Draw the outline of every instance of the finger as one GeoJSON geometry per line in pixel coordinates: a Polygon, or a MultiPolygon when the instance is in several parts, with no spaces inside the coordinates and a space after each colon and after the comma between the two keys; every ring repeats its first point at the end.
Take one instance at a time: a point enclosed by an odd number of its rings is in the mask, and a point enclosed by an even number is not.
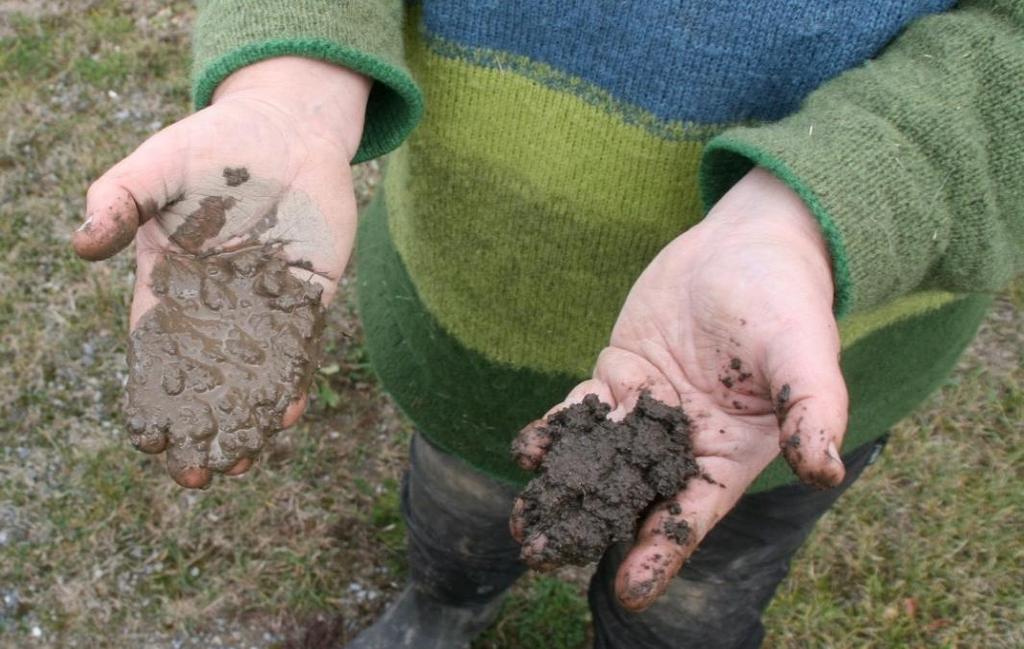
{"type": "Polygon", "coordinates": [[[158,454],[163,452],[168,444],[168,437],[164,429],[156,426],[150,426],[144,417],[137,415],[129,419],[128,424],[129,440],[135,448],[144,453],[151,454],[158,454]]]}
{"type": "Polygon", "coordinates": [[[167,436],[161,431],[154,429],[142,434],[130,436],[130,441],[135,448],[141,452],[152,455],[161,453],[167,448],[168,442],[167,436]]]}
{"type": "Polygon", "coordinates": [[[522,544],[525,537],[525,522],[524,518],[525,502],[522,498],[517,498],[514,502],[512,511],[510,517],[510,532],[514,540],[518,543],[522,544]]]}
{"type": "Polygon", "coordinates": [[[596,396],[600,402],[608,405],[613,408],[617,405],[612,391],[608,384],[601,380],[596,378],[592,378],[584,381],[576,385],[561,403],[553,407],[544,415],[546,419],[556,412],[563,410],[571,406],[582,402],[584,398],[592,394],[596,396]]]}
{"type": "Polygon", "coordinates": [[[287,428],[292,426],[299,420],[306,410],[308,403],[308,394],[304,393],[287,407],[283,416],[282,427],[287,428]]]}
{"type": "Polygon", "coordinates": [[[590,379],[580,383],[570,391],[565,400],[548,411],[543,418],[534,421],[524,427],[513,441],[512,450],[513,457],[520,467],[528,471],[534,471],[540,464],[552,441],[550,437],[545,431],[547,420],[551,415],[583,401],[586,396],[594,393],[602,403],[607,403],[614,407],[611,391],[606,384],[598,380],[590,379]]]}
{"type": "Polygon", "coordinates": [[[515,461],[521,468],[527,471],[535,471],[541,463],[546,452],[553,441],[546,431],[546,420],[540,419],[532,422],[522,429],[513,441],[512,448],[512,454],[515,461]]]}
{"type": "Polygon", "coordinates": [[[786,334],[768,346],[766,358],[766,367],[780,429],[780,450],[792,469],[804,483],[820,488],[834,487],[842,482],[846,472],[839,453],[848,420],[848,395],[839,364],[839,339],[833,319],[827,314],[827,324],[809,327],[798,333],[786,334]]]}
{"type": "Polygon", "coordinates": [[[183,147],[179,134],[181,130],[172,126],[151,137],[130,155],[109,170],[91,185],[87,193],[85,223],[72,235],[72,244],[77,254],[84,259],[92,261],[106,259],[132,243],[139,226],[155,215],[175,196],[179,194],[183,183],[181,159],[183,147]]]}
{"type": "Polygon", "coordinates": [[[544,553],[544,549],[547,543],[547,537],[543,534],[538,534],[529,538],[522,544],[521,557],[528,566],[535,571],[546,572],[553,570],[558,566],[555,563],[548,561],[544,553]]]}
{"type": "Polygon", "coordinates": [[[616,576],[615,589],[620,602],[627,610],[638,611],[647,608],[666,590],[674,577],[707,533],[734,505],[756,473],[737,463],[720,458],[705,458],[699,461],[705,473],[716,476],[714,483],[695,476],[684,490],[673,499],[658,507],[645,520],[638,533],[636,542],[623,561],[616,576]]]}
{"type": "Polygon", "coordinates": [[[209,484],[211,478],[211,474],[210,470],[204,467],[193,467],[177,472],[171,472],[171,476],[177,483],[183,487],[191,489],[201,489],[205,487],[209,484]]]}
{"type": "Polygon", "coordinates": [[[223,475],[232,476],[238,476],[243,474],[251,468],[253,464],[253,460],[250,458],[242,458],[234,465],[225,471],[223,475]]]}
{"type": "Polygon", "coordinates": [[[649,392],[653,398],[672,406],[677,406],[680,402],[678,393],[659,368],[646,358],[631,351],[617,347],[607,347],[600,354],[595,370],[595,377],[611,390],[613,408],[608,418],[619,421],[634,409],[642,393],[649,392]]]}
{"type": "Polygon", "coordinates": [[[546,417],[581,401],[592,393],[612,408],[608,418],[620,420],[635,407],[637,400],[644,391],[649,391],[653,398],[671,405],[679,405],[679,397],[677,392],[657,367],[639,355],[620,348],[608,347],[600,354],[595,370],[595,377],[576,385],[563,402],[549,410],[544,419],[534,421],[522,429],[513,444],[513,457],[524,470],[533,471],[539,466],[551,442],[550,437],[545,433],[546,417]]]}
{"type": "Polygon", "coordinates": [[[168,473],[181,486],[192,489],[203,488],[209,483],[211,476],[211,470],[208,466],[207,450],[200,444],[196,444],[181,435],[174,435],[172,430],[171,438],[165,454],[165,462],[168,473]]]}
{"type": "Polygon", "coordinates": [[[94,189],[90,187],[87,200],[87,216],[85,222],[72,234],[72,244],[79,257],[91,261],[98,261],[110,257],[129,245],[133,240],[140,222],[139,207],[127,191],[117,186],[106,185],[94,189]]]}

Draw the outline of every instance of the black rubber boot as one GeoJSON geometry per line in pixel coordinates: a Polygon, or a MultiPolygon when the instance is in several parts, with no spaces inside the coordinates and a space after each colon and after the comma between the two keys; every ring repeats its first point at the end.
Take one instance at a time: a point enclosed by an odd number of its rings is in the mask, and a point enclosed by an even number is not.
{"type": "Polygon", "coordinates": [[[463,649],[497,618],[506,589],[526,570],[519,558],[520,547],[510,536],[508,520],[518,489],[482,474],[464,462],[439,450],[417,433],[412,441],[410,469],[402,486],[401,511],[407,529],[410,584],[376,622],[347,645],[345,649],[463,649]]]}
{"type": "Polygon", "coordinates": [[[404,648],[427,649],[468,649],[471,641],[490,625],[498,615],[504,596],[487,603],[469,606],[451,606],[443,604],[422,593],[412,586],[407,586],[376,623],[361,632],[345,649],[395,649],[404,648]]]}

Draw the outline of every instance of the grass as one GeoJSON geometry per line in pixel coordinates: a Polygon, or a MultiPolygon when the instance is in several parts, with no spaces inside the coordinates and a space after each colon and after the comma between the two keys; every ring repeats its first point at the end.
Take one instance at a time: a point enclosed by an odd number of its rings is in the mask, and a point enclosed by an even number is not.
{"type": "Polygon", "coordinates": [[[588,636],[589,610],[576,585],[547,577],[527,577],[510,595],[504,604],[498,622],[484,633],[473,645],[474,649],[503,649],[513,647],[542,647],[554,649],[575,649],[583,646],[588,636]]]}
{"type": "MultiPolygon", "coordinates": [[[[1017,355],[1016,366],[1000,373],[978,344],[927,408],[898,426],[884,455],[816,529],[816,543],[807,544],[770,609],[767,620],[777,646],[900,647],[1024,647],[1024,550],[1019,541],[1024,522],[1020,493],[1024,472],[1024,441],[1021,436],[1024,419],[1024,374],[1021,370],[1022,308],[1018,283],[1016,295],[1002,302],[1000,310],[1007,319],[1003,350],[1017,355]]],[[[983,336],[998,335],[991,328],[983,336]]]]}
{"type": "MultiPolygon", "coordinates": [[[[81,0],[73,12],[60,12],[45,2],[12,2],[24,12],[0,23],[0,299],[0,646],[78,647],[332,646],[374,618],[403,581],[402,528],[396,499],[409,429],[377,387],[367,366],[350,300],[338,299],[330,314],[329,361],[317,379],[312,411],[298,428],[280,436],[257,472],[197,494],[173,488],[159,462],[128,449],[121,433],[120,394],[125,377],[124,332],[132,275],[130,254],[94,266],[77,261],[68,248],[69,233],[79,223],[87,184],[151,133],[187,113],[187,44],[192,15],[191,2],[81,0]]],[[[899,426],[885,455],[823,521],[767,614],[770,647],[1024,647],[1024,553],[1019,538],[1024,525],[1020,495],[1024,450],[1024,282],[1002,295],[982,334],[943,389],[919,413],[899,426]]],[[[515,587],[501,620],[474,645],[476,649],[578,648],[586,645],[588,616],[581,589],[586,573],[562,573],[560,579],[529,577],[515,587]]],[[[377,169],[364,166],[358,191],[364,203],[371,192],[377,169]]]]}

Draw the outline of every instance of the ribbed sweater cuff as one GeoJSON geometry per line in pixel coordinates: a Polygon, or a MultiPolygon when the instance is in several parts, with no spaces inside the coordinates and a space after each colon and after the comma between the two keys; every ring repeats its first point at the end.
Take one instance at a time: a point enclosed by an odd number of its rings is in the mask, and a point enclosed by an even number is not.
{"type": "Polygon", "coordinates": [[[701,181],[704,206],[711,206],[754,164],[772,171],[802,197],[822,227],[833,257],[837,315],[868,310],[920,289],[936,289],[958,293],[998,291],[1021,266],[1024,234],[1019,212],[1024,190],[1020,165],[1024,157],[1024,3],[965,2],[961,9],[917,20],[876,59],[836,77],[811,94],[798,112],[776,123],[729,129],[709,143],[702,156],[701,181]]]}
{"type": "Polygon", "coordinates": [[[218,84],[241,67],[273,57],[291,55],[323,60],[352,69],[373,79],[362,139],[352,163],[358,163],[383,155],[400,145],[419,120],[423,110],[422,96],[404,64],[401,33],[402,7],[399,1],[353,0],[341,6],[330,0],[211,0],[201,5],[194,36],[193,103],[198,110],[208,105],[218,84]]]}
{"type": "Polygon", "coordinates": [[[700,171],[700,183],[702,199],[707,210],[727,191],[754,166],[765,168],[790,187],[804,202],[820,226],[831,256],[835,289],[833,309],[836,317],[842,317],[850,311],[854,300],[854,284],[844,235],[812,187],[787,165],[780,153],[761,142],[757,131],[742,130],[738,132],[727,133],[712,140],[705,148],[700,171]]]}

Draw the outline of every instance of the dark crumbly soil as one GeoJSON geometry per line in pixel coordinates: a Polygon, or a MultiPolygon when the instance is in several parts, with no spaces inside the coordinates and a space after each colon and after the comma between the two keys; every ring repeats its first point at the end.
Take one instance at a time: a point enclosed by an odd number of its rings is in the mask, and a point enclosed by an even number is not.
{"type": "MultiPolygon", "coordinates": [[[[542,431],[553,440],[535,478],[520,496],[524,502],[525,539],[543,533],[548,539],[540,555],[531,556],[531,562],[584,565],[597,560],[611,544],[634,539],[640,519],[657,501],[673,496],[701,471],[694,458],[690,435],[690,420],[681,408],[668,406],[644,392],[633,411],[620,422],[608,421],[609,406],[599,401],[596,395],[588,395],[583,402],[551,415],[542,431]]],[[[686,529],[672,530],[685,543],[686,529]]]]}
{"type": "Polygon", "coordinates": [[[256,457],[269,437],[279,430],[285,408],[306,392],[319,359],[319,343],[324,321],[319,286],[297,279],[270,246],[208,256],[167,255],[156,264],[152,276],[152,289],[161,301],[143,316],[129,339],[128,430],[134,446],[153,453],[166,448],[168,469],[174,475],[198,466],[224,472],[240,459],[256,457]]]}

